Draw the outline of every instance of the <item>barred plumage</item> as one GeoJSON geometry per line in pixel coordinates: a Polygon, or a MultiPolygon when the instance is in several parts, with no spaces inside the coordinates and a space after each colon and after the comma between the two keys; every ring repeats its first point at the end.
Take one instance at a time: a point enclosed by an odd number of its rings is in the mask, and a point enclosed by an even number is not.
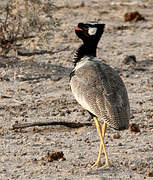
{"type": "Polygon", "coordinates": [[[126,88],[122,80],[116,71],[104,62],[100,61],[96,58],[96,50],[98,42],[100,38],[103,33],[104,27],[106,25],[99,23],[90,23],[85,24],[80,22],[75,30],[76,34],[79,38],[83,40],[83,45],[81,45],[77,51],[76,55],[74,59],[75,63],[75,67],[73,71],[70,76],[71,77],[70,82],[71,88],[74,95],[79,104],[80,104],[94,116],[97,129],[101,139],[101,144],[99,153],[98,158],[94,166],[96,165],[100,165],[100,158],[102,149],[103,147],[105,155],[106,159],[106,165],[104,166],[109,165],[108,158],[105,148],[104,142],[104,138],[107,124],[117,130],[121,130],[129,128],[130,110],[129,103],[126,88]],[[101,131],[101,126],[99,122],[105,122],[101,131]],[[88,33],[89,28],[91,33],[88,33]],[[94,28],[93,32],[91,29],[94,28]]]}
{"type": "Polygon", "coordinates": [[[82,106],[93,114],[98,118],[98,120],[102,122],[105,121],[112,127],[118,130],[122,129],[126,129],[128,128],[130,112],[129,114],[129,104],[126,89],[124,84],[117,72],[109,66],[104,63],[99,61],[95,61],[95,58],[91,57],[85,57],[76,65],[75,70],[75,74],[71,79],[71,83],[70,81],[72,92],[76,99],[82,106]]]}

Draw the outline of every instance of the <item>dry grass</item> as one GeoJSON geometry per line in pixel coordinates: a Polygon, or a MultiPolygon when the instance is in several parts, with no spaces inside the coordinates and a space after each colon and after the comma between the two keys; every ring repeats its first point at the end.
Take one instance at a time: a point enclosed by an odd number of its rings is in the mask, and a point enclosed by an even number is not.
{"type": "Polygon", "coordinates": [[[12,1],[9,1],[7,5],[3,11],[3,17],[0,21],[0,54],[2,55],[6,55],[12,51],[17,52],[17,50],[22,48],[31,50],[34,49],[40,49],[38,48],[48,49],[50,45],[48,45],[50,40],[53,36],[53,32],[57,24],[53,16],[54,10],[56,9],[52,2],[48,1],[45,2],[45,3],[40,0],[36,1],[30,0],[16,0],[12,1]]]}

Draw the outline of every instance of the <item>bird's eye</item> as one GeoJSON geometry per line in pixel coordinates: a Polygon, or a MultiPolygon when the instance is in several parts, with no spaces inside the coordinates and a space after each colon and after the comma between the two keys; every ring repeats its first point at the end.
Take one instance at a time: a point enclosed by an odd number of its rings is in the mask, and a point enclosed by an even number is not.
{"type": "Polygon", "coordinates": [[[91,35],[95,35],[97,31],[97,28],[95,27],[89,27],[88,30],[88,34],[91,35]]]}
{"type": "Polygon", "coordinates": [[[84,25],[84,30],[88,30],[89,26],[88,25],[84,25]]]}

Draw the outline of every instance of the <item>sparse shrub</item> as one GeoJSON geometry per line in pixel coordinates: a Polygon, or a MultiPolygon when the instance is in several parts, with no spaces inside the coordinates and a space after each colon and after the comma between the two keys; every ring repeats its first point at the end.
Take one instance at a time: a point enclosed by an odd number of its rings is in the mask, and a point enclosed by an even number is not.
{"type": "Polygon", "coordinates": [[[52,1],[48,0],[44,1],[45,0],[10,0],[7,5],[5,9],[3,11],[3,18],[0,19],[0,54],[2,55],[6,55],[12,50],[16,52],[20,49],[23,48],[28,50],[44,48],[43,49],[49,48],[49,38],[52,38],[54,29],[57,24],[53,16],[53,13],[56,8],[53,4],[52,1]],[[49,35],[48,37],[48,32],[50,33],[49,35]]]}

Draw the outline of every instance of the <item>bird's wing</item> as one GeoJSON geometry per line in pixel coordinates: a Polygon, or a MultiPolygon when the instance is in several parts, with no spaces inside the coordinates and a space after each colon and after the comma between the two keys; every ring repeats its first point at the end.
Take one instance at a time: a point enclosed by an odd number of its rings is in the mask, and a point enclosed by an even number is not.
{"type": "Polygon", "coordinates": [[[122,126],[128,126],[129,114],[129,103],[127,94],[125,86],[122,80],[115,70],[114,70],[109,66],[104,63],[98,62],[93,62],[91,61],[75,71],[75,75],[72,77],[71,81],[71,85],[72,91],[77,101],[86,109],[98,117],[105,121],[113,127],[117,129],[122,128],[122,126]]]}

